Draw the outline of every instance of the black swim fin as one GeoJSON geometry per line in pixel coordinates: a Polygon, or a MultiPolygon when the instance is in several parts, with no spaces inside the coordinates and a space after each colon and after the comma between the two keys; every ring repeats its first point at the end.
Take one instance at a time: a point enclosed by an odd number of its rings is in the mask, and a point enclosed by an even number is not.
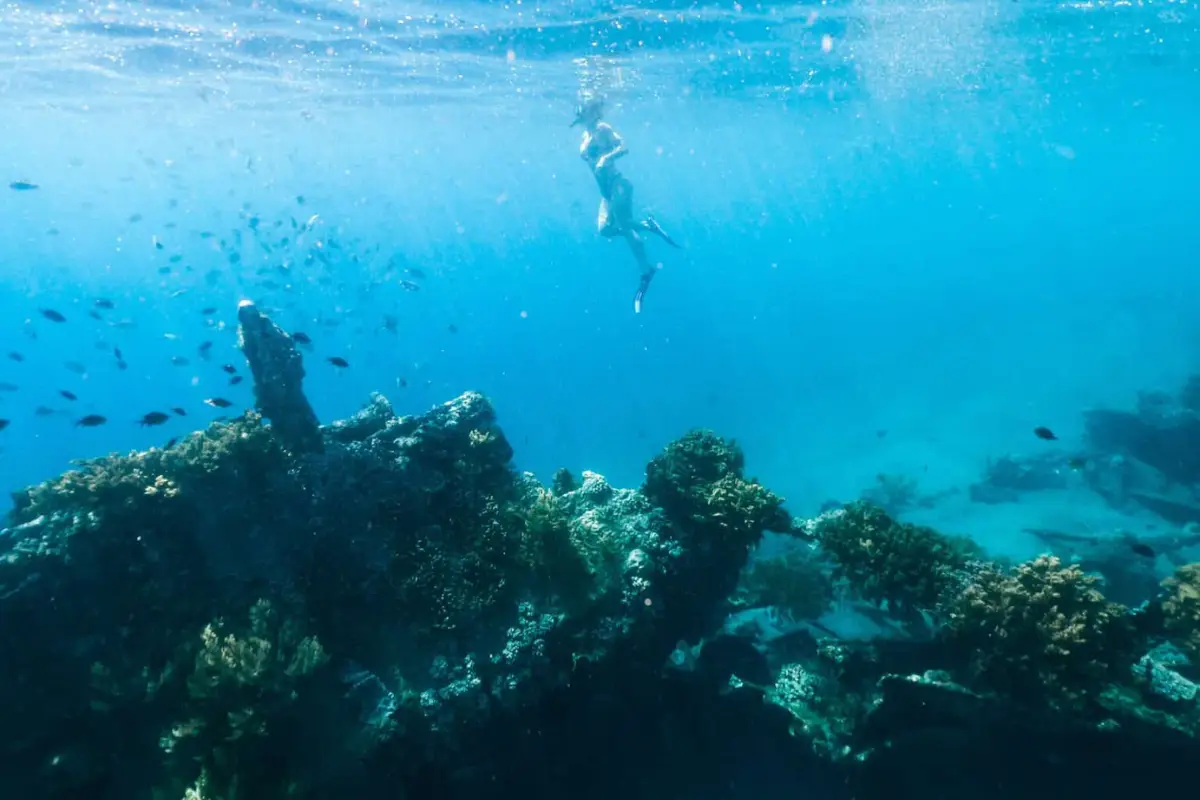
{"type": "Polygon", "coordinates": [[[654,233],[660,237],[671,246],[679,249],[681,246],[671,238],[651,214],[646,215],[645,224],[648,231],[654,233]]]}
{"type": "Polygon", "coordinates": [[[650,272],[642,275],[634,300],[634,310],[635,314],[641,314],[643,303],[645,295],[654,276],[655,272],[650,272]]]}

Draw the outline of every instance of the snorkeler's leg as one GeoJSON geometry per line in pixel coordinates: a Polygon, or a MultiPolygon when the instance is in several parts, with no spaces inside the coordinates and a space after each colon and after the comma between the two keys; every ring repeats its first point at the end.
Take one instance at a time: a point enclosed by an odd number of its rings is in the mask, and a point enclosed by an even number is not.
{"type": "Polygon", "coordinates": [[[655,270],[641,275],[638,288],[634,300],[634,308],[635,314],[640,314],[642,310],[645,295],[655,274],[655,270]]]}
{"type": "Polygon", "coordinates": [[[613,226],[608,201],[602,197],[599,204],[597,219],[597,231],[602,235],[610,237],[613,226]]]}
{"type": "Polygon", "coordinates": [[[639,286],[634,299],[634,313],[641,313],[645,295],[654,276],[658,269],[658,265],[651,263],[647,257],[644,242],[639,234],[631,229],[625,236],[640,270],[639,286]]]}
{"type": "Polygon", "coordinates": [[[645,219],[638,223],[642,229],[655,234],[662,238],[669,245],[677,248],[681,247],[659,224],[651,214],[647,214],[645,219]]]}

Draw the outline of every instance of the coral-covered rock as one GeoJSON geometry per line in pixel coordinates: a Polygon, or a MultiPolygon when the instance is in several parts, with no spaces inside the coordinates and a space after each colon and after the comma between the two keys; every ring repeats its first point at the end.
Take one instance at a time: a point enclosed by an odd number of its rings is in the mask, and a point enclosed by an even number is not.
{"type": "Polygon", "coordinates": [[[1161,600],[1161,606],[1165,628],[1175,639],[1183,650],[1194,660],[1200,662],[1200,563],[1192,563],[1181,567],[1163,583],[1165,594],[1161,600]]]}
{"type": "Polygon", "coordinates": [[[934,609],[955,575],[978,550],[969,540],[945,536],[929,528],[896,522],[881,509],[868,503],[856,502],[808,521],[804,532],[816,540],[836,565],[836,575],[847,581],[852,589],[864,599],[885,604],[897,614],[911,616],[916,612],[934,609]]]}
{"type": "Polygon", "coordinates": [[[944,634],[967,661],[971,684],[1023,703],[1044,702],[1078,705],[1094,700],[1110,683],[1125,679],[1136,656],[1136,643],[1126,609],[1105,599],[1096,586],[1097,579],[1050,556],[1042,556],[1006,572],[990,565],[973,572],[961,588],[940,609],[946,622],[944,634]]]}
{"type": "MultiPolygon", "coordinates": [[[[103,784],[103,796],[179,798],[189,791],[215,796],[366,796],[360,782],[377,773],[392,776],[388,787],[424,785],[430,770],[443,768],[472,741],[476,762],[506,770],[504,749],[474,737],[530,728],[529,709],[598,675],[655,676],[678,641],[712,625],[763,527],[787,523],[777,497],[741,475],[740,454],[713,437],[704,443],[731,456],[726,468],[710,474],[677,459],[662,509],[640,491],[612,487],[602,476],[585,472],[581,483],[559,479],[553,492],[513,469],[511,448],[484,396],[471,392],[420,415],[399,418],[379,395],[352,419],[317,430],[319,446],[311,442],[305,414],[281,423],[295,404],[300,372],[269,329],[256,335],[251,361],[288,384],[271,390],[271,426],[254,414],[191,436],[173,448],[99,459],[18,495],[0,543],[0,704],[26,723],[0,746],[0,793],[27,798],[75,796],[103,784]],[[40,757],[68,753],[44,769],[40,757]]],[[[695,442],[670,445],[655,464],[669,462],[695,442]]]]}
{"type": "Polygon", "coordinates": [[[276,429],[280,440],[289,448],[299,452],[320,451],[322,443],[317,418],[304,394],[302,385],[305,374],[302,357],[291,337],[249,301],[244,301],[238,307],[239,343],[251,368],[257,407],[276,429]]]}

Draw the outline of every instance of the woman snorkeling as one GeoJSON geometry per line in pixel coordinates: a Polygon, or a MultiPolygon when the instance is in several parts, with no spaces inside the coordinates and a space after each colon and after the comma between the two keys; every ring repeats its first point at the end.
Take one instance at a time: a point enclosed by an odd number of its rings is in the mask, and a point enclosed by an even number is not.
{"type": "Polygon", "coordinates": [[[634,301],[634,313],[640,313],[646,292],[656,272],[662,265],[650,262],[646,252],[642,231],[654,233],[672,246],[679,247],[649,214],[640,220],[635,220],[633,214],[633,185],[616,169],[616,161],[628,153],[621,136],[609,125],[603,121],[604,99],[594,98],[580,105],[571,126],[583,125],[584,130],[579,153],[592,170],[601,194],[597,223],[600,234],[606,237],[625,237],[641,272],[640,282],[634,301]]]}

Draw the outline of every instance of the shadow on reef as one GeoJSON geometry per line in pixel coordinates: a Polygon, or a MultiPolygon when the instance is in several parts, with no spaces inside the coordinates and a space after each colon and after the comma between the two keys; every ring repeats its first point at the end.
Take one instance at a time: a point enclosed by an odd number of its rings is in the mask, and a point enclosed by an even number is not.
{"type": "Polygon", "coordinates": [[[275,798],[760,796],[777,792],[812,798],[1048,796],[1050,792],[1114,797],[1176,783],[1197,754],[1196,660],[1200,653],[1200,565],[1182,566],[1153,603],[1133,611],[1106,601],[1087,574],[1047,556],[1012,568],[990,562],[971,542],[895,521],[874,505],[859,503],[793,522],[778,497],[746,475],[738,446],[703,430],[687,433],[653,458],[639,490],[613,488],[600,475],[558,473],[549,487],[511,467],[513,453],[486,398],[471,392],[418,416],[398,417],[379,395],[351,419],[320,427],[302,392],[303,363],[290,337],[249,303],[239,309],[240,339],[254,378],[258,411],[193,434],[173,447],[88,461],[49,482],[19,492],[0,539],[0,692],[5,729],[0,749],[0,795],[5,797],[221,800],[275,798]],[[892,641],[846,641],[804,622],[845,601],[870,606],[905,635],[892,641]],[[729,625],[730,616],[766,608],[793,628],[772,641],[729,625]],[[766,530],[791,539],[790,554],[752,559],[766,530]]]}

